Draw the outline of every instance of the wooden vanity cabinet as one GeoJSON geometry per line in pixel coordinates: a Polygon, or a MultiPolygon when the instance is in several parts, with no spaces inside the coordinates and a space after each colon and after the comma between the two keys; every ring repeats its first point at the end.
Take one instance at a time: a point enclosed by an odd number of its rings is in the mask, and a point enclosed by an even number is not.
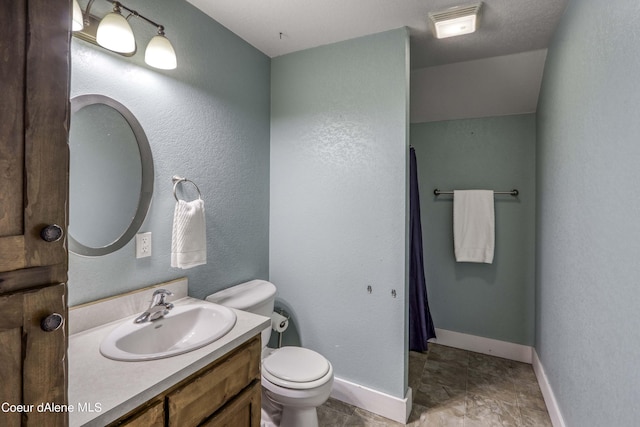
{"type": "Polygon", "coordinates": [[[0,64],[0,201],[0,380],[0,404],[17,405],[0,412],[0,426],[68,426],[67,412],[39,411],[37,405],[43,403],[63,405],[67,403],[67,332],[63,322],[66,317],[67,250],[64,236],[66,232],[68,191],[68,150],[71,2],[67,0],[1,0],[0,5],[0,50],[2,57],[0,64]],[[41,329],[41,320],[55,313],[57,317],[41,329]]]}
{"type": "Polygon", "coordinates": [[[193,426],[226,427],[258,427],[260,423],[261,392],[260,375],[260,364],[261,348],[260,335],[258,335],[220,359],[205,367],[115,422],[111,426],[141,427],[146,426],[189,427],[193,426]]]}

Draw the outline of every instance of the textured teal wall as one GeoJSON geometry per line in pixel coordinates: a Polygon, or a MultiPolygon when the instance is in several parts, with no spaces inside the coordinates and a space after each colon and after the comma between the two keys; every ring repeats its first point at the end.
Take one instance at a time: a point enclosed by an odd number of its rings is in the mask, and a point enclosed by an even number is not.
{"type": "Polygon", "coordinates": [[[429,301],[435,327],[443,329],[532,346],[534,339],[535,157],[535,115],[522,115],[411,124],[411,143],[416,151],[420,189],[425,268],[429,301]],[[456,263],[453,249],[453,197],[449,195],[433,196],[435,187],[442,190],[465,189],[490,189],[505,192],[517,187],[521,194],[517,199],[507,195],[495,196],[496,245],[493,264],[456,263]]]}
{"type": "Polygon", "coordinates": [[[270,254],[270,277],[278,289],[278,301],[290,310],[304,346],[318,351],[330,360],[338,377],[402,398],[406,391],[405,299],[406,256],[408,101],[408,33],[405,28],[290,54],[272,60],[270,254]],[[396,298],[392,297],[391,290],[396,289],[396,298]],[[374,292],[366,292],[369,284],[374,292]]]}
{"type": "Polygon", "coordinates": [[[640,358],[640,292],[638,274],[638,258],[640,254],[640,84],[640,57],[637,53],[640,40],[637,24],[640,6],[636,0],[618,0],[611,2],[596,0],[570,1],[548,55],[538,112],[537,293],[536,348],[568,426],[636,426],[640,420],[638,362],[640,358]]]}
{"type": "MultiPolygon", "coordinates": [[[[132,0],[126,4],[152,19],[164,24],[178,55],[178,70],[158,71],[143,64],[144,49],[153,32],[153,27],[131,18],[138,44],[138,53],[130,60],[73,38],[72,44],[71,96],[93,93],[109,96],[124,104],[138,118],[148,137],[155,161],[155,186],[151,210],[140,231],[152,231],[152,257],[136,260],[134,241],[107,257],[88,258],[70,254],[69,304],[73,305],[187,275],[192,295],[202,297],[215,290],[253,278],[268,278],[270,59],[183,0],[159,0],[152,3],[132,0]],[[208,261],[206,265],[184,270],[170,268],[171,233],[174,204],[171,177],[175,174],[188,177],[197,183],[205,200],[208,244],[208,261]]],[[[95,2],[94,10],[101,6],[109,6],[107,2],[95,2]]]]}

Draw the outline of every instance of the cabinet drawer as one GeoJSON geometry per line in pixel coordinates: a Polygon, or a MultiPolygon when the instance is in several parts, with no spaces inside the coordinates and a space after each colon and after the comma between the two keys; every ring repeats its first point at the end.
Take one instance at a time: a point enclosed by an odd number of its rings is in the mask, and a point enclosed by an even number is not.
{"type": "Polygon", "coordinates": [[[201,427],[251,427],[260,425],[261,409],[261,382],[255,381],[253,386],[243,392],[211,418],[202,424],[201,427]]]}
{"type": "Polygon", "coordinates": [[[248,343],[194,379],[173,391],[167,395],[168,421],[168,426],[181,427],[197,426],[211,415],[255,380],[260,381],[260,355],[261,351],[260,336],[257,336],[248,343]]]}
{"type": "Polygon", "coordinates": [[[159,400],[146,409],[141,411],[133,416],[117,424],[120,427],[164,427],[164,410],[163,401],[159,400]]]}

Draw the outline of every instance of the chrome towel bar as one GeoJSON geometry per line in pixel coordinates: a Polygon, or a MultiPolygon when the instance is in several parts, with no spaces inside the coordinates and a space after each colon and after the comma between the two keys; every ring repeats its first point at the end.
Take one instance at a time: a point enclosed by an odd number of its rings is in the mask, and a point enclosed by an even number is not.
{"type": "MultiPolygon", "coordinates": [[[[519,191],[516,189],[514,189],[510,191],[498,191],[494,192],[494,194],[499,195],[510,195],[516,197],[519,195],[519,191]]],[[[452,190],[448,191],[442,191],[436,188],[433,192],[435,196],[443,195],[444,194],[451,194],[455,193],[452,190]]]]}

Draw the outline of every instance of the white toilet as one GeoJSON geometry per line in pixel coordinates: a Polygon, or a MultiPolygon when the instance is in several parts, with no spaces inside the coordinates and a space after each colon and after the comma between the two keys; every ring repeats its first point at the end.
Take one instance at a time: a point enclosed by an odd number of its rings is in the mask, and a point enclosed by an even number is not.
{"type": "MultiPolygon", "coordinates": [[[[311,350],[298,347],[283,347],[279,349],[266,348],[272,329],[269,327],[262,331],[262,376],[261,381],[263,393],[261,426],[300,427],[318,427],[316,407],[322,405],[329,397],[333,383],[333,368],[329,361],[319,354],[311,350]]],[[[276,287],[270,282],[262,280],[253,280],[226,289],[208,296],[205,300],[229,307],[265,316],[270,317],[274,308],[276,287]]]]}

